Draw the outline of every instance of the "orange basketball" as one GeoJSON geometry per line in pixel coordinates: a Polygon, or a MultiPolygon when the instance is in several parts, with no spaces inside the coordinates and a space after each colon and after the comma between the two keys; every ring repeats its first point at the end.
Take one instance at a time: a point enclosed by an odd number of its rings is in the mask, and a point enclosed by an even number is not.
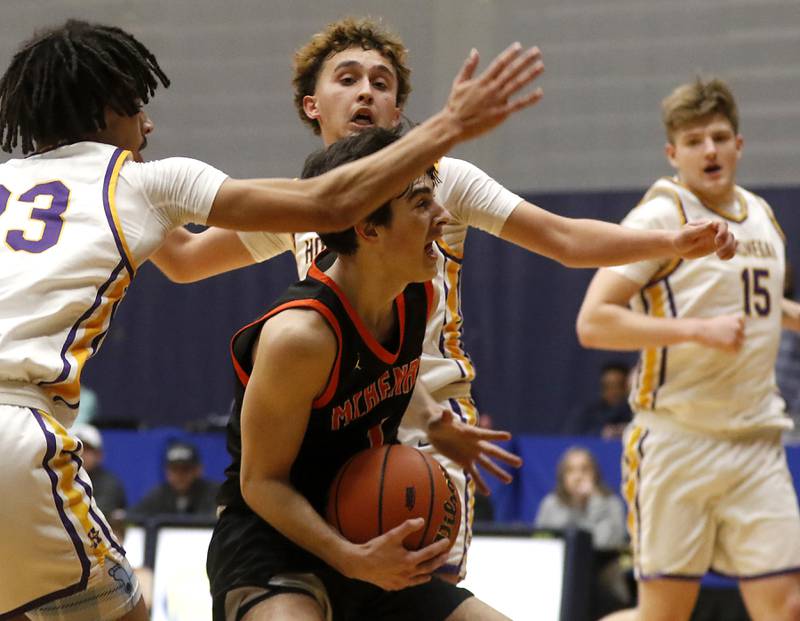
{"type": "Polygon", "coordinates": [[[409,535],[404,541],[405,548],[417,550],[443,538],[449,539],[452,547],[458,534],[461,517],[461,503],[459,494],[446,471],[436,460],[413,448],[394,444],[365,450],[358,453],[342,466],[330,487],[326,517],[347,539],[355,543],[363,543],[392,529],[408,519],[422,517],[425,521],[423,528],[409,535]]]}

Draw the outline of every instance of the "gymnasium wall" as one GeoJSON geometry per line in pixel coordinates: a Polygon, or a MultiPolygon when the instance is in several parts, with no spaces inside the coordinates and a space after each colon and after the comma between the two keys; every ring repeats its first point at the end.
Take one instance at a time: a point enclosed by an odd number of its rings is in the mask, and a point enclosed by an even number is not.
{"type": "MultiPolygon", "coordinates": [[[[512,39],[539,44],[544,51],[547,71],[540,81],[547,95],[540,105],[479,142],[458,148],[454,154],[472,160],[509,187],[561,214],[618,220],[654,178],[669,172],[662,155],[658,102],[672,87],[701,71],[727,77],[738,96],[746,145],[739,176],[742,184],[765,190],[791,238],[800,223],[795,204],[800,196],[797,175],[800,146],[800,5],[794,0],[566,0],[409,0],[402,2],[354,0],[241,0],[223,3],[212,0],[53,0],[45,2],[4,0],[0,9],[0,65],[5,66],[19,42],[36,28],[73,15],[118,24],[133,32],[155,51],[174,83],[148,107],[157,127],[145,156],[190,155],[207,161],[234,175],[296,175],[306,154],[319,145],[297,118],[290,99],[291,56],[294,49],[329,20],[349,13],[382,16],[402,35],[411,51],[414,87],[407,111],[411,119],[422,119],[442,105],[453,75],[472,45],[480,49],[486,61],[512,39]]],[[[151,425],[183,423],[226,411],[231,395],[226,345],[232,332],[263,309],[293,277],[292,261],[287,257],[197,285],[175,286],[144,265],[100,355],[87,367],[84,378],[99,394],[104,418],[137,419],[151,425]]],[[[614,355],[580,350],[572,326],[590,271],[570,271],[476,232],[470,235],[463,282],[467,345],[479,367],[477,389],[482,406],[493,414],[497,424],[528,432],[558,432],[562,415],[594,394],[599,364],[614,355]]]]}

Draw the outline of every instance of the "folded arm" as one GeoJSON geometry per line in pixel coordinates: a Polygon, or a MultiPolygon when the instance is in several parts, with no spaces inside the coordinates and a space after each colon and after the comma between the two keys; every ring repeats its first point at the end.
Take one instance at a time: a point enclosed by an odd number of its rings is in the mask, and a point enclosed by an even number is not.
{"type": "Polygon", "coordinates": [[[744,337],[744,320],[742,316],[730,315],[708,318],[663,318],[644,315],[628,309],[628,302],[640,290],[641,285],[611,270],[601,270],[597,272],[588,289],[577,319],[577,335],[582,346],[590,348],[626,351],[674,345],[679,343],[692,342],[727,351],[739,351],[744,337]]]}

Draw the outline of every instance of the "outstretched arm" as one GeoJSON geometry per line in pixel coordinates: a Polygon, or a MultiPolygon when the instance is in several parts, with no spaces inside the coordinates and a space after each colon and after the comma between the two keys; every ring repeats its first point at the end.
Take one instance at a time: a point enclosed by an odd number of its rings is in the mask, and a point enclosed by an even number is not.
{"type": "Polygon", "coordinates": [[[589,219],[575,219],[558,216],[524,200],[509,216],[501,233],[501,237],[534,252],[544,255],[570,267],[596,267],[626,264],[648,259],[673,258],[696,258],[714,252],[724,259],[732,258],[735,250],[735,240],[724,222],[689,223],[678,230],[635,230],[615,224],[589,219]]]}
{"type": "Polygon", "coordinates": [[[740,350],[744,337],[744,320],[742,316],[731,315],[709,318],[664,318],[647,316],[628,309],[628,301],[641,289],[639,284],[611,270],[602,269],[597,272],[588,289],[577,319],[577,335],[582,346],[590,348],[625,351],[672,345],[687,342],[695,342],[710,347],[733,352],[740,350]]]}
{"type": "Polygon", "coordinates": [[[302,180],[278,179],[246,180],[226,179],[218,192],[207,220],[209,225],[235,229],[291,232],[312,230],[326,232],[346,229],[400,192],[457,143],[479,136],[497,126],[512,114],[536,103],[542,97],[539,89],[525,95],[517,94],[544,70],[538,49],[523,50],[515,43],[498,56],[480,76],[473,78],[479,59],[474,49],[455,79],[446,107],[396,142],[377,153],[314,178],[302,180]]]}

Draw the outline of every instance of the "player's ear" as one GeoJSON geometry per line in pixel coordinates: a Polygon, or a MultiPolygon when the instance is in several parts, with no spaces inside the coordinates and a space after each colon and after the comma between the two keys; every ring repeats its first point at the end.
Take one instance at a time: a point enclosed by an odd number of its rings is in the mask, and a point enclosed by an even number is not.
{"type": "Polygon", "coordinates": [[[670,164],[673,168],[677,168],[677,163],[675,159],[676,148],[674,144],[670,140],[665,144],[664,151],[667,159],[670,164]]]}
{"type": "Polygon", "coordinates": [[[366,220],[363,220],[356,224],[354,228],[359,241],[363,241],[367,243],[376,241],[378,237],[378,231],[376,225],[366,220]]]}
{"type": "Polygon", "coordinates": [[[307,95],[303,97],[302,103],[304,112],[309,119],[315,120],[319,119],[320,115],[315,97],[310,95],[307,95]]]}

